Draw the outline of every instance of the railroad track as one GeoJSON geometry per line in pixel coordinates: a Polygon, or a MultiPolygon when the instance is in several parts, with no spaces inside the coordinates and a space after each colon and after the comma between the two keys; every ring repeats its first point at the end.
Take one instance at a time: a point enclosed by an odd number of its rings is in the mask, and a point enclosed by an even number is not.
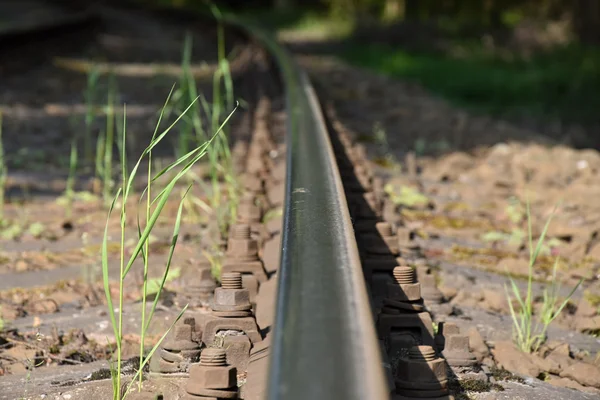
{"type": "MultiPolygon", "coordinates": [[[[279,84],[285,101],[285,136],[272,133],[272,115],[278,95],[254,97],[254,105],[241,121],[251,120],[248,126],[240,121],[241,130],[253,130],[253,135],[241,135],[232,152],[238,159],[244,190],[237,221],[231,228],[224,254],[219,288],[215,284],[206,260],[187,267],[188,280],[175,294],[193,305],[158,348],[149,364],[149,393],[160,394],[166,399],[181,395],[187,398],[301,399],[326,399],[451,398],[448,381],[455,378],[452,367],[464,373],[476,363],[469,351],[468,339],[453,325],[436,325],[429,312],[443,310],[442,297],[410,228],[404,225],[383,188],[385,182],[374,174],[362,146],[358,145],[329,112],[326,117],[308,77],[283,47],[261,30],[226,16],[227,23],[264,48],[270,59],[250,75],[239,75],[239,79],[277,73],[279,77],[267,92],[275,93],[279,84]],[[282,216],[261,225],[265,213],[281,204],[282,216]]],[[[193,18],[180,12],[158,10],[154,15],[191,22],[193,18]]],[[[34,34],[30,30],[12,31],[12,37],[34,34]]],[[[107,389],[108,380],[85,383],[107,389]]],[[[58,392],[46,379],[43,390],[58,392]]],[[[15,326],[25,328],[32,324],[17,320],[15,326]]],[[[245,93],[262,89],[250,84],[245,93]]],[[[69,380],[77,387],[78,379],[69,380]]]]}

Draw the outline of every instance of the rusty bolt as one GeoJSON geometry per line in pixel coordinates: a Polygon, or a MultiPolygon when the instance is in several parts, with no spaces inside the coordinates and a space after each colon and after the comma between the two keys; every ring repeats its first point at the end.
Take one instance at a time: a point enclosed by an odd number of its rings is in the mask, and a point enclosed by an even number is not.
{"type": "Polygon", "coordinates": [[[216,348],[207,348],[202,351],[199,364],[195,364],[190,367],[190,375],[186,387],[186,391],[190,394],[201,396],[213,396],[212,393],[218,391],[224,395],[214,396],[214,397],[225,398],[232,398],[236,397],[235,387],[237,383],[236,368],[226,365],[226,353],[224,349],[216,348]]]}
{"type": "Polygon", "coordinates": [[[411,267],[405,266],[398,266],[393,269],[393,273],[396,283],[387,285],[387,297],[393,300],[404,301],[421,301],[421,288],[420,283],[415,282],[415,276],[414,271],[411,267]]]}
{"type": "Polygon", "coordinates": [[[442,332],[444,340],[444,347],[443,354],[450,366],[459,367],[468,367],[474,365],[476,362],[476,357],[471,353],[469,342],[469,336],[461,335],[458,327],[454,324],[447,323],[442,326],[442,332]]]}
{"type": "Polygon", "coordinates": [[[415,281],[415,276],[414,271],[411,267],[407,266],[398,266],[393,269],[393,275],[395,279],[398,284],[413,284],[415,281]]]}
{"type": "Polygon", "coordinates": [[[240,202],[238,208],[238,220],[242,222],[249,223],[256,223],[260,222],[261,216],[261,212],[260,208],[256,204],[256,199],[254,195],[249,192],[240,199],[240,202]]]}
{"type": "Polygon", "coordinates": [[[250,237],[251,233],[250,225],[246,224],[237,224],[233,226],[228,242],[227,256],[234,259],[242,261],[250,261],[258,259],[258,242],[250,237]]]}
{"type": "Polygon", "coordinates": [[[447,380],[447,376],[445,364],[445,360],[436,356],[435,350],[430,346],[412,346],[408,352],[408,358],[401,358],[398,363],[397,372],[397,376],[403,379],[396,379],[396,384],[399,392],[402,394],[403,389],[431,391],[446,389],[447,380]]]}
{"type": "Polygon", "coordinates": [[[241,274],[236,272],[231,272],[233,273],[226,273],[222,274],[221,279],[221,284],[223,289],[242,289],[242,278],[241,274]]]}
{"type": "Polygon", "coordinates": [[[396,238],[393,232],[392,227],[388,222],[378,222],[375,226],[378,234],[372,233],[365,238],[365,249],[368,253],[377,254],[390,254],[397,255],[399,251],[396,238]]]}
{"type": "Polygon", "coordinates": [[[422,296],[424,300],[431,304],[439,304],[443,302],[444,298],[443,294],[437,287],[435,281],[435,276],[430,274],[425,274],[427,275],[420,274],[419,282],[421,283],[422,287],[422,296]]]}
{"type": "Polygon", "coordinates": [[[233,312],[236,314],[230,316],[244,316],[249,315],[252,307],[250,300],[250,295],[248,289],[242,288],[242,275],[238,272],[232,272],[230,273],[223,273],[221,279],[222,287],[215,289],[213,300],[210,306],[213,311],[222,312],[233,312]]]}

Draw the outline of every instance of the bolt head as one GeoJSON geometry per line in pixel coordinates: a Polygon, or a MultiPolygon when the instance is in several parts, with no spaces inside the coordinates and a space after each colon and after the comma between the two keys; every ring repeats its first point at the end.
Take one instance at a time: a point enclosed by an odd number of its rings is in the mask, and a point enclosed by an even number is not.
{"type": "Polygon", "coordinates": [[[186,390],[188,393],[195,394],[194,387],[208,389],[228,389],[233,387],[237,384],[236,368],[231,366],[220,366],[216,367],[212,366],[205,366],[198,364],[193,364],[190,368],[188,383],[186,390]]]}
{"type": "Polygon", "coordinates": [[[228,256],[235,259],[255,259],[258,255],[258,244],[256,240],[252,239],[241,239],[229,238],[228,242],[227,255],[228,256]]]}
{"type": "Polygon", "coordinates": [[[250,305],[250,298],[249,293],[247,289],[224,289],[220,287],[215,289],[214,294],[214,304],[221,306],[239,306],[250,305]]]}

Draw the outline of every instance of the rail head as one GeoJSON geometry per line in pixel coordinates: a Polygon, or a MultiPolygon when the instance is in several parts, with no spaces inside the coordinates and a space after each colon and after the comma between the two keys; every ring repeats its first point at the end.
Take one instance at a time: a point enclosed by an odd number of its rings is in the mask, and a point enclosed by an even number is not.
{"type": "Polygon", "coordinates": [[[289,53],[269,36],[253,30],[253,35],[262,40],[278,63],[285,86],[288,115],[287,128],[287,160],[286,197],[283,221],[282,254],[279,276],[276,315],[272,339],[268,391],[268,400],[335,399],[389,399],[389,390],[385,381],[380,351],[356,242],[340,175],[322,113],[317,98],[306,74],[297,66],[289,53]]]}

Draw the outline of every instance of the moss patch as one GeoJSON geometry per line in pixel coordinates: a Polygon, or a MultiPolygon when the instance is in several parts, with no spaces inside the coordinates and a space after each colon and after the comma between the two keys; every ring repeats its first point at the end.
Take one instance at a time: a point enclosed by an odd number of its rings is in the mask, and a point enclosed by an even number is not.
{"type": "Polygon", "coordinates": [[[510,381],[517,382],[523,384],[525,383],[525,380],[522,378],[502,368],[494,367],[491,368],[491,370],[492,376],[498,381],[510,381]]]}

